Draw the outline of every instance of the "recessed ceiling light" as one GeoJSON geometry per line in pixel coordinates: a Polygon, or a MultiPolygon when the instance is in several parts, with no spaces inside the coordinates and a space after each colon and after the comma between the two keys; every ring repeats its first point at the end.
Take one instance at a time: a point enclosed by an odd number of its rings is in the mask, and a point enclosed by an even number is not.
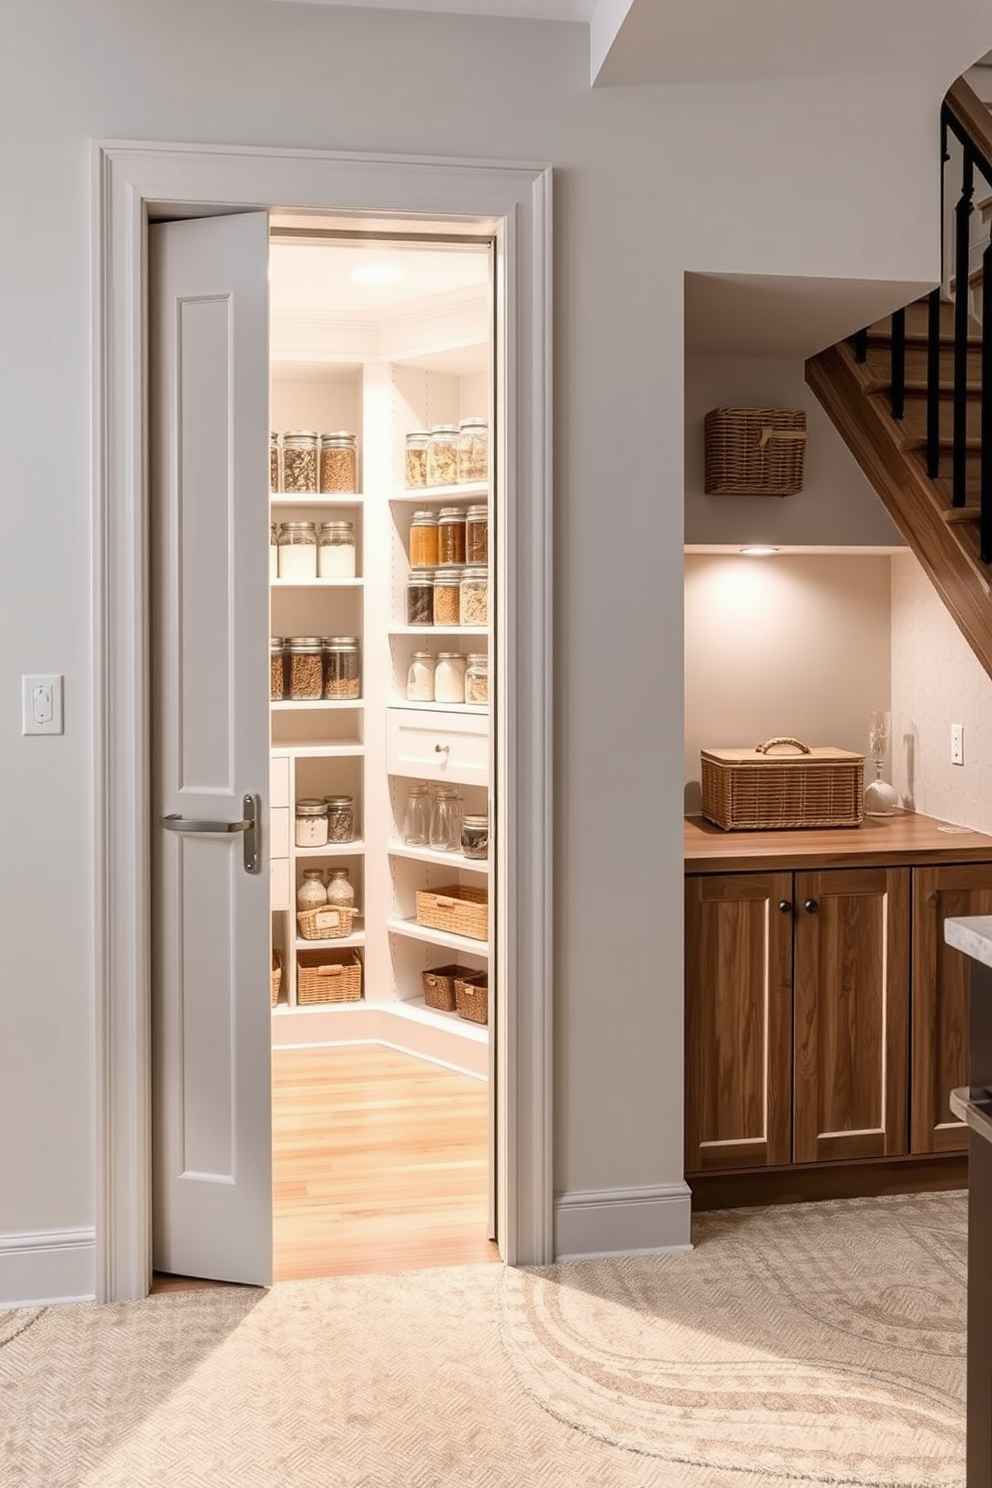
{"type": "Polygon", "coordinates": [[[739,551],[742,555],[751,556],[768,556],[778,553],[779,548],[772,546],[756,544],[742,547],[739,551]]]}
{"type": "Polygon", "coordinates": [[[383,285],[393,283],[400,279],[402,275],[401,269],[394,265],[386,263],[369,263],[352,269],[350,277],[357,283],[372,285],[383,285]]]}

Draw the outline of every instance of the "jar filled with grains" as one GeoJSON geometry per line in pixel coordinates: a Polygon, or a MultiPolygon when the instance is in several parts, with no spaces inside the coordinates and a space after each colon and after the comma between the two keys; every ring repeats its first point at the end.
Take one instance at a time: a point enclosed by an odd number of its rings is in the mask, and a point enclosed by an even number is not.
{"type": "Polygon", "coordinates": [[[405,438],[405,483],[407,488],[419,488],[427,485],[427,450],[430,433],[426,430],[410,431],[405,438]]]}
{"type": "Polygon", "coordinates": [[[323,676],[322,643],[320,637],[290,637],[287,644],[289,664],[289,698],[295,701],[319,701],[323,695],[323,676]]]}
{"type": "Polygon", "coordinates": [[[459,622],[460,569],[438,569],[434,576],[433,603],[433,624],[445,626],[457,626],[459,622]]]}
{"type": "Polygon", "coordinates": [[[328,840],[332,843],[353,842],[355,834],[354,800],[349,796],[333,795],[324,797],[328,818],[328,840]]]}
{"type": "Polygon", "coordinates": [[[438,517],[434,512],[426,510],[416,510],[413,515],[410,534],[410,563],[413,568],[427,567],[432,568],[438,565],[438,517]]]}
{"type": "Polygon", "coordinates": [[[324,698],[329,700],[358,699],[361,695],[361,683],[359,645],[357,637],[334,636],[325,638],[323,643],[324,665],[324,698]]]}
{"type": "Polygon", "coordinates": [[[431,428],[428,441],[426,463],[427,486],[431,487],[453,484],[457,481],[457,458],[458,428],[453,425],[439,425],[431,428]]]}
{"type": "Polygon", "coordinates": [[[280,492],[280,435],[276,432],[270,432],[270,492],[280,492]]]}
{"type": "Polygon", "coordinates": [[[285,697],[285,647],[283,637],[270,637],[270,700],[279,701],[285,697]]]}
{"type": "Polygon", "coordinates": [[[488,565],[488,508],[485,503],[468,506],[466,513],[466,562],[471,565],[488,565]]]}
{"type": "Polygon", "coordinates": [[[317,575],[321,578],[354,578],[356,574],[356,548],[353,522],[347,521],[330,521],[321,524],[319,537],[317,575]]]}
{"type": "Polygon", "coordinates": [[[307,521],[282,522],[278,536],[278,570],[280,579],[296,582],[312,580],[317,577],[317,536],[315,523],[307,521]]]}
{"type": "Polygon", "coordinates": [[[487,704],[489,699],[488,676],[488,655],[481,653],[469,653],[465,677],[465,701],[471,704],[480,705],[487,704]]]}
{"type": "Polygon", "coordinates": [[[407,586],[407,624],[416,626],[432,625],[434,613],[434,570],[423,569],[410,573],[407,586]]]}
{"type": "Polygon", "coordinates": [[[435,701],[435,660],[431,652],[419,651],[413,654],[407,677],[406,696],[408,701],[435,701]]]}
{"type": "Polygon", "coordinates": [[[465,686],[466,658],[464,654],[457,652],[439,652],[435,670],[435,698],[436,702],[461,704],[465,702],[465,686]]]}
{"type": "Polygon", "coordinates": [[[278,577],[278,540],[276,523],[270,524],[270,549],[269,572],[270,582],[278,577]]]}
{"type": "Polygon", "coordinates": [[[291,431],[283,435],[282,463],[283,488],[286,493],[316,493],[318,489],[318,434],[313,431],[291,431]]]}
{"type": "Polygon", "coordinates": [[[460,421],[458,441],[457,478],[458,483],[485,481],[488,477],[488,429],[485,419],[469,418],[460,421]]]}
{"type": "Polygon", "coordinates": [[[349,869],[342,867],[329,870],[327,880],[327,902],[329,906],[334,905],[342,907],[353,907],[355,900],[354,889],[350,881],[349,869]]]}
{"type": "Polygon", "coordinates": [[[338,431],[320,435],[320,491],[327,493],[353,493],[357,491],[357,436],[349,431],[338,431]]]}
{"type": "Polygon", "coordinates": [[[328,838],[328,827],[326,809],[322,800],[304,798],[297,800],[295,822],[295,844],[299,847],[319,847],[326,846],[328,838]]]}
{"type": "Polygon", "coordinates": [[[485,567],[465,567],[461,572],[459,591],[459,623],[464,626],[485,626],[488,620],[488,575],[485,567]]]}
{"type": "Polygon", "coordinates": [[[485,815],[465,814],[462,821],[461,840],[461,851],[467,859],[486,859],[488,855],[488,820],[485,815]]]}
{"type": "Polygon", "coordinates": [[[322,907],[327,904],[327,893],[322,870],[318,868],[303,869],[301,885],[297,892],[297,909],[302,912],[322,907]]]}
{"type": "Polygon", "coordinates": [[[442,507],[438,519],[438,562],[441,566],[463,564],[466,560],[466,514],[464,509],[455,507],[442,507]]]}

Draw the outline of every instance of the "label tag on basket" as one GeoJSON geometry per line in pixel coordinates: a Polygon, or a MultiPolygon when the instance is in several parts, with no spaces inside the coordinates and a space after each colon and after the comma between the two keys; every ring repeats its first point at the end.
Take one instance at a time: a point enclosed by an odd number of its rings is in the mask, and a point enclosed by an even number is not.
{"type": "Polygon", "coordinates": [[[316,930],[325,931],[337,928],[341,922],[340,914],[338,910],[318,910],[315,921],[316,930]]]}

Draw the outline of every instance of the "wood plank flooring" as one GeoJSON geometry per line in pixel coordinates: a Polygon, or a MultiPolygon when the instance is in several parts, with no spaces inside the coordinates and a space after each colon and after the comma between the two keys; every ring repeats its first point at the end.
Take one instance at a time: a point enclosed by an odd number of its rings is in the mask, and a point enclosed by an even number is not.
{"type": "MultiPolygon", "coordinates": [[[[379,1046],[273,1050],[274,1274],[275,1281],[499,1260],[497,1248],[487,1237],[488,1173],[487,1086],[480,1081],[379,1046]]],[[[152,1292],[177,1289],[184,1280],[156,1276],[152,1292]]]]}

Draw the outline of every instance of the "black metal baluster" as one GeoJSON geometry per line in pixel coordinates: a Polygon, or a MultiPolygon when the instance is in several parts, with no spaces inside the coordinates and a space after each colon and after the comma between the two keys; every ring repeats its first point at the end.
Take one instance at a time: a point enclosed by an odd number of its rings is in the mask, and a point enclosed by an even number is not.
{"type": "Polygon", "coordinates": [[[955,208],[955,301],[954,328],[954,368],[952,505],[957,508],[965,506],[967,494],[967,397],[970,249],[970,220],[973,210],[974,177],[972,153],[966,144],[964,152],[961,196],[955,208]]]}
{"type": "Polygon", "coordinates": [[[867,361],[868,349],[868,329],[864,328],[855,333],[853,340],[854,349],[857,362],[862,364],[867,361]]]}
{"type": "Polygon", "coordinates": [[[900,420],[904,417],[905,403],[905,359],[906,337],[906,312],[904,308],[894,311],[891,318],[891,410],[893,419],[900,420]]]}
{"type": "Polygon", "coordinates": [[[927,474],[933,479],[939,476],[940,458],[940,288],[935,288],[928,297],[927,344],[927,474]]]}
{"type": "Polygon", "coordinates": [[[984,563],[992,562],[992,317],[986,297],[986,285],[992,292],[992,234],[983,255],[981,287],[982,302],[981,407],[980,493],[980,557],[984,563]],[[987,447],[991,453],[988,458],[985,453],[987,447]]]}

